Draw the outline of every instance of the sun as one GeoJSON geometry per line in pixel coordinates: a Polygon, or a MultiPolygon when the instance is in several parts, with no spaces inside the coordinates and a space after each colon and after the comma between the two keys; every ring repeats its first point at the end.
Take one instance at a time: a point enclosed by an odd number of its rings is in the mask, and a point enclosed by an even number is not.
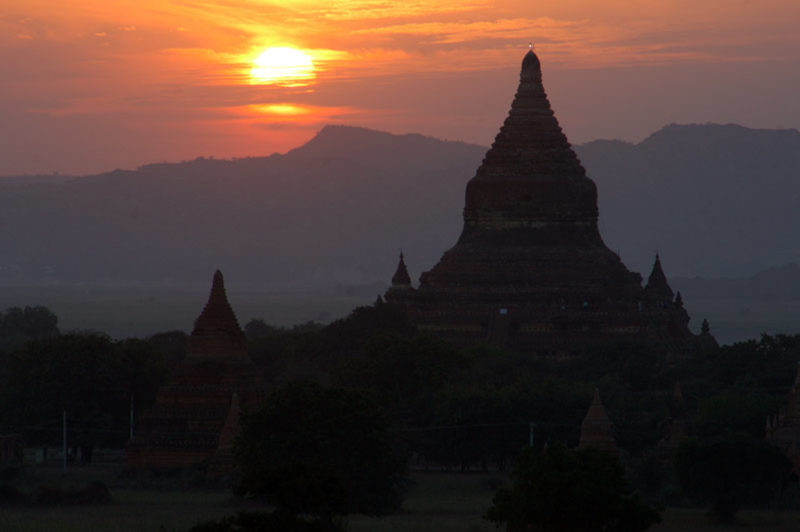
{"type": "Polygon", "coordinates": [[[305,86],[310,84],[316,77],[314,65],[311,56],[305,52],[291,47],[271,47],[262,52],[258,57],[253,60],[250,72],[251,83],[258,84],[270,84],[288,87],[305,86]]]}

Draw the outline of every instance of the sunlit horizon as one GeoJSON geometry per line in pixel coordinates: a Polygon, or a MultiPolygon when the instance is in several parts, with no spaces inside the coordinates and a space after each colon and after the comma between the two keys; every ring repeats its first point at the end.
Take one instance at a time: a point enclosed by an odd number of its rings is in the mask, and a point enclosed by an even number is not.
{"type": "Polygon", "coordinates": [[[516,85],[519,63],[532,40],[542,61],[548,93],[569,140],[577,143],[605,137],[637,141],[670,122],[734,122],[753,127],[800,127],[800,112],[794,95],[800,88],[800,37],[795,28],[800,6],[791,0],[766,0],[756,5],[710,0],[701,4],[660,0],[654,2],[546,0],[533,6],[520,0],[388,4],[355,0],[341,0],[324,5],[311,1],[195,0],[188,2],[120,0],[102,4],[46,0],[0,3],[0,66],[4,73],[0,104],[4,122],[0,135],[7,152],[0,164],[0,175],[35,173],[88,173],[164,160],[182,160],[202,156],[231,157],[269,154],[296,147],[328,123],[357,125],[398,133],[415,132],[446,139],[489,144],[506,113],[516,85]]]}

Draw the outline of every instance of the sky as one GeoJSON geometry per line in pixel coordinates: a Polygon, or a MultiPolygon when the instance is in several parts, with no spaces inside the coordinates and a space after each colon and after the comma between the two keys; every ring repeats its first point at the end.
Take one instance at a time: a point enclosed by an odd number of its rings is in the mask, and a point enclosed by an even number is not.
{"type": "Polygon", "coordinates": [[[800,128],[800,2],[796,0],[421,0],[294,0],[0,0],[0,175],[94,173],[155,162],[189,160],[199,156],[223,158],[267,155],[301,145],[326,124],[358,125],[397,133],[416,133],[489,145],[506,115],[517,85],[520,62],[531,41],[542,63],[545,87],[564,131],[574,144],[602,138],[637,142],[669,123],[735,123],[758,128],[800,128]]]}

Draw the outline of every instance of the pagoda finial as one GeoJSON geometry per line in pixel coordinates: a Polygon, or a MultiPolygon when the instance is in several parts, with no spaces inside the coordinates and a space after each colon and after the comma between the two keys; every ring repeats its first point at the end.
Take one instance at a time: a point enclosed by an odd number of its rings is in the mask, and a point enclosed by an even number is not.
{"type": "Polygon", "coordinates": [[[411,287],[411,279],[404,261],[404,256],[401,248],[399,256],[399,261],[397,269],[395,273],[392,278],[392,287],[411,287]]]}
{"type": "Polygon", "coordinates": [[[707,319],[704,319],[701,326],[701,334],[709,334],[710,332],[710,327],[709,323],[707,319]]]}
{"type": "Polygon", "coordinates": [[[673,293],[669,285],[661,265],[659,254],[656,252],[655,261],[646,286],[644,290],[652,296],[656,296],[657,298],[672,301],[673,299],[673,293]]]}
{"type": "Polygon", "coordinates": [[[523,59],[520,77],[520,82],[536,82],[541,83],[542,79],[541,65],[539,60],[534,51],[533,42],[529,43],[529,49],[523,59]]]}

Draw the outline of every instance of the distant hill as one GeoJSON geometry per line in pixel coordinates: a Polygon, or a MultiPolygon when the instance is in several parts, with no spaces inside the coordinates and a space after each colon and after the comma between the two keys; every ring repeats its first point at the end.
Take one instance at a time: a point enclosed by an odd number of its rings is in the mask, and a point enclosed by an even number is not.
{"type": "MultiPolygon", "coordinates": [[[[465,181],[473,176],[486,148],[416,135],[395,135],[356,127],[328,126],[309,142],[283,155],[232,160],[197,159],[175,164],[159,164],[83,177],[48,176],[0,178],[0,283],[55,281],[115,282],[140,281],[164,283],[207,282],[213,269],[222,268],[228,280],[266,285],[363,283],[388,280],[395,269],[398,250],[403,247],[414,279],[438,260],[460,233],[465,181]]],[[[768,267],[800,261],[800,179],[800,133],[795,130],[756,130],[733,125],[670,125],[637,144],[599,140],[575,148],[599,190],[601,230],[605,240],[630,268],[647,275],[655,252],[659,250],[668,277],[746,277],[768,267]]]]}
{"type": "Polygon", "coordinates": [[[708,279],[700,277],[676,277],[669,280],[674,289],[679,290],[693,298],[702,299],[737,299],[767,301],[800,301],[800,265],[793,263],[767,269],[745,278],[718,278],[708,279]]]}
{"type": "Polygon", "coordinates": [[[601,231],[609,246],[620,251],[623,261],[632,269],[648,272],[656,251],[660,252],[668,276],[745,277],[765,268],[800,261],[800,201],[800,133],[796,130],[756,130],[734,125],[669,125],[638,144],[610,141],[596,141],[577,147],[577,152],[599,189],[601,231]]]}
{"type": "Polygon", "coordinates": [[[160,282],[206,282],[215,268],[222,268],[228,279],[265,285],[357,282],[390,279],[402,246],[416,268],[429,267],[459,234],[464,183],[471,177],[484,152],[484,147],[414,135],[395,135],[353,127],[327,126],[310,142],[284,155],[233,160],[198,159],[174,164],[152,164],[133,171],[118,170],[98,175],[69,179],[31,179],[29,185],[20,185],[22,178],[0,178],[0,283],[47,280],[105,282],[145,281],[160,282]]]}

